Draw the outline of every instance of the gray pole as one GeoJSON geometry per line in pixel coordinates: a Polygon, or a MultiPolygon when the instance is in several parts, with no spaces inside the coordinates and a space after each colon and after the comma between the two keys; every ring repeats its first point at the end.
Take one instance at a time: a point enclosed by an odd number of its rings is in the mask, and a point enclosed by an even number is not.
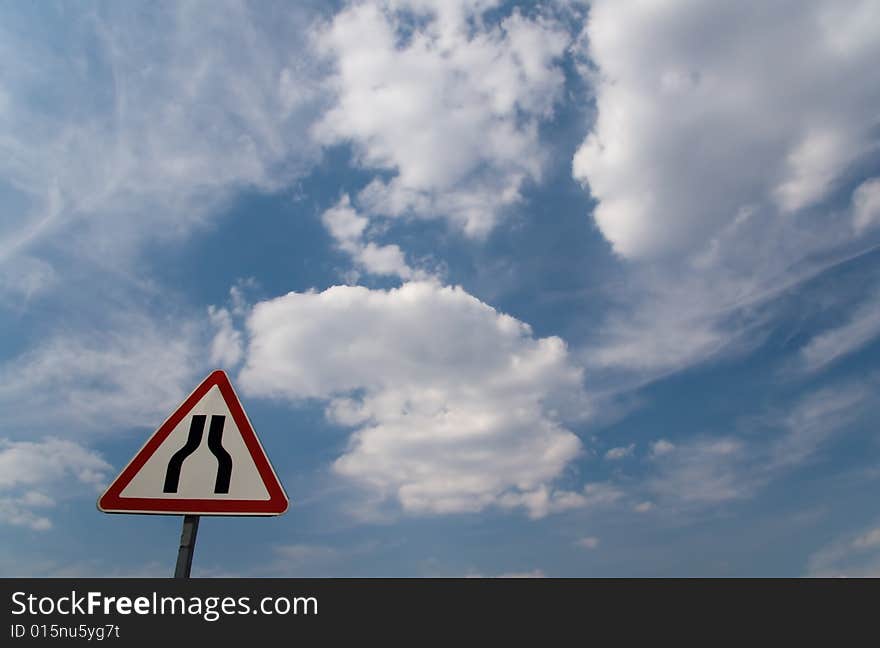
{"type": "Polygon", "coordinates": [[[183,521],[179,550],[174,577],[177,578],[189,578],[200,517],[199,515],[185,515],[183,521]]]}

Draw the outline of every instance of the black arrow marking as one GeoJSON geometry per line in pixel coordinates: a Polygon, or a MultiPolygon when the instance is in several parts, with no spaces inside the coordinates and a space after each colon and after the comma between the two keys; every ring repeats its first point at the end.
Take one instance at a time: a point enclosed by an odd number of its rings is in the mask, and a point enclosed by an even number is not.
{"type": "Polygon", "coordinates": [[[225,420],[225,416],[221,415],[212,416],[208,439],[208,446],[211,451],[218,460],[218,470],[216,479],[214,492],[220,494],[227,494],[229,490],[233,461],[231,455],[222,447],[222,437],[225,420]]]}
{"type": "MultiPolygon", "coordinates": [[[[188,437],[185,445],[176,452],[170,460],[167,468],[163,491],[165,493],[177,493],[181,470],[184,460],[190,456],[200,445],[206,421],[206,415],[194,415],[192,419],[188,437]]],[[[212,431],[214,426],[212,420],[212,431]]]]}

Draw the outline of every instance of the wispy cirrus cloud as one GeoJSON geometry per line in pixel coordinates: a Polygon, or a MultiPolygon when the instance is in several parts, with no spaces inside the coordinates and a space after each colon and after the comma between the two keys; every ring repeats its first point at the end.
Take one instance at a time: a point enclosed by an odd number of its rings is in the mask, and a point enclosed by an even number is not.
{"type": "Polygon", "coordinates": [[[844,534],[825,546],[812,553],[807,560],[805,576],[815,578],[843,577],[858,578],[875,578],[880,576],[880,526],[874,524],[853,533],[844,534]]]}
{"type": "Polygon", "coordinates": [[[695,511],[716,505],[755,497],[768,484],[821,457],[822,450],[834,442],[836,436],[848,431],[873,407],[872,388],[860,383],[846,382],[807,393],[788,406],[749,420],[748,426],[761,428],[760,436],[750,429],[749,434],[703,434],[672,443],[664,439],[654,443],[650,459],[655,470],[648,473],[644,486],[652,501],[669,507],[695,511]]]}
{"type": "Polygon", "coordinates": [[[7,433],[28,434],[40,430],[64,437],[74,437],[83,433],[104,434],[140,426],[155,427],[192,387],[192,382],[209,367],[202,331],[198,323],[178,320],[162,322],[136,313],[113,319],[106,329],[86,331],[60,331],[28,350],[0,365],[0,397],[7,433]]]}
{"type": "MultiPolygon", "coordinates": [[[[46,5],[32,11],[6,11],[0,27],[0,56],[17,63],[0,71],[4,91],[0,109],[0,169],[4,227],[0,233],[0,263],[14,265],[13,260],[61,244],[87,257],[125,259],[145,239],[178,237],[205,223],[234,191],[249,187],[272,190],[303,171],[318,152],[306,133],[318,94],[307,59],[304,32],[312,16],[308,7],[285,6],[284,13],[267,11],[268,5],[230,2],[219,12],[198,3],[142,6],[103,4],[75,13],[46,5]]],[[[30,283],[46,272],[36,268],[30,283]]]]}
{"type": "Polygon", "coordinates": [[[0,522],[17,526],[22,526],[43,532],[53,527],[50,515],[57,502],[75,495],[77,491],[95,492],[98,487],[102,486],[112,468],[100,455],[73,441],[53,438],[46,438],[39,441],[15,441],[0,438],[0,522]]]}
{"type": "Polygon", "coordinates": [[[841,325],[814,336],[799,352],[800,369],[807,373],[817,372],[866,346],[880,335],[880,292],[874,292],[854,310],[848,320],[841,325]]]}
{"type": "Polygon", "coordinates": [[[62,418],[68,423],[63,433],[149,424],[178,398],[209,360],[235,364],[235,333],[219,310],[208,315],[215,326],[232,336],[204,352],[201,313],[183,313],[174,287],[157,285],[153,276],[143,276],[142,252],[150,244],[176,242],[215,222],[230,199],[245,190],[276,191],[309,169],[321,152],[307,132],[322,97],[308,51],[308,25],[319,15],[317,5],[287,6],[230,1],[219,12],[209,3],[131,5],[97,4],[75,11],[58,6],[0,8],[0,58],[17,62],[0,70],[0,307],[19,314],[39,304],[51,304],[53,319],[43,318],[41,335],[24,348],[13,346],[4,356],[0,401],[8,405],[7,425],[43,427],[62,418]]]}

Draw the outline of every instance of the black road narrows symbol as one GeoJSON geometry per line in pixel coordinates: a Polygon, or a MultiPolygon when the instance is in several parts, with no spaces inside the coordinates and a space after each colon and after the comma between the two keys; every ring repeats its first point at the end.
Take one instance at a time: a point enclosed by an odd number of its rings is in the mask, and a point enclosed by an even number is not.
{"type": "Polygon", "coordinates": [[[185,445],[181,448],[173,455],[168,464],[163,490],[164,493],[176,493],[178,489],[180,474],[184,460],[192,454],[200,445],[205,425],[206,415],[194,415],[192,418],[188,437],[185,445]]]}
{"type": "Polygon", "coordinates": [[[218,460],[218,470],[216,479],[214,492],[220,494],[228,494],[232,468],[232,458],[229,454],[222,446],[222,437],[225,420],[225,416],[216,415],[212,417],[208,439],[208,446],[211,451],[218,460]]]}
{"type": "MultiPolygon", "coordinates": [[[[176,493],[178,489],[181,469],[184,461],[200,446],[205,427],[206,415],[193,415],[187,440],[184,446],[177,451],[171,458],[168,465],[163,489],[163,493],[176,493]]],[[[214,490],[216,494],[228,494],[232,469],[232,458],[222,445],[222,437],[225,420],[225,415],[213,415],[208,436],[208,448],[217,459],[218,467],[214,490]]]]}

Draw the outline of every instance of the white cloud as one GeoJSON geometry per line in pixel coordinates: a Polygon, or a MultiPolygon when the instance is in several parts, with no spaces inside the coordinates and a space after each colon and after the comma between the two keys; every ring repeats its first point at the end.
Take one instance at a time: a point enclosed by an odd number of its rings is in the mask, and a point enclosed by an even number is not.
{"type": "Polygon", "coordinates": [[[851,139],[854,134],[843,132],[838,128],[814,127],[814,130],[806,130],[789,151],[785,161],[786,173],[783,180],[773,191],[774,198],[784,212],[793,212],[820,200],[831,189],[836,178],[844,170],[846,165],[864,152],[861,142],[851,139]]]}
{"type": "Polygon", "coordinates": [[[852,164],[871,151],[880,81],[872,71],[880,52],[880,22],[871,19],[871,2],[840,3],[829,0],[789,3],[740,2],[722,7],[712,2],[662,4],[614,1],[593,2],[586,31],[590,57],[599,67],[594,79],[599,113],[595,127],[574,158],[574,173],[600,202],[594,216],[601,231],[620,255],[636,259],[695,247],[711,239],[743,210],[757,203],[789,213],[821,201],[852,164]],[[865,20],[856,27],[851,17],[857,13],[865,20]]]}
{"type": "Polygon", "coordinates": [[[39,441],[15,441],[0,438],[0,522],[41,531],[51,528],[52,524],[46,512],[56,504],[56,500],[66,497],[78,490],[78,485],[85,485],[89,491],[103,485],[112,467],[97,454],[72,441],[50,438],[39,441]]]}
{"type": "Polygon", "coordinates": [[[404,279],[422,277],[422,273],[416,273],[407,265],[404,254],[398,246],[393,244],[380,246],[366,240],[366,231],[369,224],[369,218],[358,214],[351,204],[349,196],[345,194],[338,203],[322,214],[322,222],[336,242],[338,248],[348,254],[359,268],[371,274],[395,276],[404,279]]]}
{"type": "Polygon", "coordinates": [[[588,483],[580,492],[572,491],[552,490],[546,486],[542,486],[534,490],[523,493],[506,493],[499,499],[498,504],[505,508],[514,508],[521,507],[525,508],[531,518],[540,518],[552,513],[557,513],[569,510],[587,508],[598,508],[611,506],[624,496],[623,491],[609,483],[588,483]]]}
{"type": "Polygon", "coordinates": [[[642,501],[634,506],[633,510],[638,513],[646,513],[654,509],[655,505],[650,501],[642,501]]]}
{"type": "Polygon", "coordinates": [[[464,576],[465,578],[480,579],[490,578],[511,579],[542,578],[546,578],[545,572],[538,568],[526,571],[516,571],[506,572],[495,575],[488,575],[478,571],[470,571],[464,576]]]}
{"type": "Polygon", "coordinates": [[[870,401],[875,379],[865,379],[864,383],[844,383],[813,391],[800,398],[787,412],[775,421],[784,430],[784,434],[773,440],[768,449],[767,465],[763,468],[769,472],[801,464],[814,456],[819,448],[831,439],[834,434],[844,430],[862,415],[870,401]]]}
{"type": "Polygon", "coordinates": [[[761,221],[754,212],[745,212],[705,248],[694,255],[670,261],[630,265],[624,268],[625,281],[608,294],[612,306],[579,354],[594,378],[600,374],[612,388],[619,390],[635,387],[702,363],[741,357],[763,344],[786,305],[784,298],[820,275],[875,251],[876,245],[869,242],[852,249],[841,238],[848,229],[839,228],[837,233],[820,228],[814,229],[804,220],[804,228],[799,231],[773,226],[761,231],[761,221]]]}
{"type": "Polygon", "coordinates": [[[525,579],[546,578],[546,575],[544,571],[540,569],[533,569],[533,570],[521,572],[509,572],[500,574],[496,578],[525,579]]]}
{"type": "Polygon", "coordinates": [[[565,345],[559,338],[534,338],[527,324],[500,313],[460,289],[427,282],[411,282],[387,291],[337,285],[320,293],[293,293],[255,305],[247,323],[250,340],[239,382],[249,394],[293,399],[316,398],[328,400],[327,416],[339,424],[356,428],[345,453],[334,462],[334,471],[412,513],[448,513],[478,511],[492,505],[525,508],[534,517],[609,497],[608,491],[570,492],[552,487],[582,448],[580,440],[561,424],[563,420],[586,416],[589,404],[581,386],[582,372],[571,364],[565,345]]]}
{"type": "MultiPolygon", "coordinates": [[[[704,269],[685,261],[682,267],[669,268],[655,265],[626,267],[627,283],[622,290],[610,295],[612,306],[599,324],[595,340],[584,350],[584,362],[592,368],[621,372],[650,377],[661,376],[727,353],[734,349],[738,328],[730,324],[731,315],[759,289],[752,277],[742,280],[737,277],[725,276],[727,269],[714,265],[704,269]]],[[[747,328],[749,321],[737,318],[738,327],[747,328]]]]}
{"type": "Polygon", "coordinates": [[[824,332],[812,338],[800,351],[801,368],[807,372],[815,372],[860,349],[880,335],[880,293],[874,291],[868,299],[853,312],[849,320],[840,326],[824,332]]]}
{"type": "Polygon", "coordinates": [[[855,191],[852,198],[853,218],[853,225],[857,232],[861,232],[880,223],[880,178],[873,178],[862,183],[855,191]]]}
{"type": "Polygon", "coordinates": [[[651,448],[652,456],[656,457],[661,456],[667,454],[671,452],[675,449],[675,445],[665,439],[661,439],[651,444],[651,448]]]}
{"type": "Polygon", "coordinates": [[[337,550],[326,546],[305,544],[292,544],[290,545],[279,545],[274,548],[274,552],[283,559],[298,565],[310,563],[317,560],[324,560],[331,559],[337,556],[337,550]]]}
{"type": "Polygon", "coordinates": [[[493,227],[504,207],[518,201],[523,181],[540,178],[543,156],[538,140],[537,124],[550,114],[564,87],[564,76],[556,61],[563,53],[569,38],[556,23],[544,18],[526,18],[516,10],[495,26],[485,23],[481,14],[496,3],[400,1],[388,3],[360,2],[338,13],[315,40],[319,50],[333,61],[336,73],[329,83],[337,100],[315,128],[315,136],[323,143],[353,142],[361,166],[396,172],[388,181],[377,178],[358,198],[359,206],[372,215],[392,216],[447,217],[469,236],[483,236],[493,227]]]}
{"type": "Polygon", "coordinates": [[[754,486],[744,475],[744,466],[750,458],[744,443],[728,436],[693,440],[677,446],[674,453],[667,453],[659,457],[660,475],[650,481],[650,488],[658,497],[688,505],[709,505],[734,499],[739,499],[751,494],[754,486]]]}
{"type": "Polygon", "coordinates": [[[630,456],[634,453],[635,447],[635,443],[632,443],[626,446],[611,448],[605,454],[605,458],[609,460],[619,460],[630,456]]]}
{"type": "Polygon", "coordinates": [[[220,12],[210,3],[135,6],[118,3],[58,14],[50,10],[31,17],[10,7],[0,21],[0,59],[17,61],[0,72],[5,99],[0,101],[0,191],[6,188],[11,197],[0,210],[5,225],[0,232],[0,263],[14,267],[18,258],[47,241],[102,263],[127,258],[144,238],[175,238],[204,223],[233,191],[247,186],[272,190],[302,171],[317,152],[306,132],[318,90],[311,76],[304,38],[309,19],[306,8],[285,5],[283,12],[228,1],[220,12]]]}
{"type": "MultiPolygon", "coordinates": [[[[62,478],[70,474],[81,482],[99,486],[105,478],[104,471],[111,467],[97,455],[76,443],[60,439],[50,438],[40,442],[0,440],[0,488],[7,489],[22,486],[34,487],[48,481],[62,478]]],[[[36,493],[26,494],[23,501],[34,505],[52,503],[44,497],[36,493]]]]}
{"type": "Polygon", "coordinates": [[[874,105],[880,104],[880,78],[871,72],[880,53],[880,24],[875,20],[855,27],[852,16],[868,16],[870,3],[839,3],[829,0],[789,3],[742,2],[719,8],[716,3],[601,1],[592,4],[582,42],[596,67],[582,66],[595,88],[598,117],[573,161],[573,172],[599,202],[593,214],[599,230],[623,260],[624,278],[609,291],[611,307],[582,353],[592,376],[600,369],[615,389],[633,387],[704,362],[745,354],[763,342],[782,305],[777,299],[803,282],[876,245],[876,230],[858,225],[873,220],[873,184],[854,192],[852,214],[843,202],[851,185],[863,179],[878,154],[874,105]]]}
{"type": "MultiPolygon", "coordinates": [[[[75,9],[47,6],[37,13],[6,5],[0,8],[0,59],[16,61],[0,69],[0,303],[16,306],[43,295],[48,305],[39,334],[9,339],[0,372],[0,403],[8,435],[45,430],[66,438],[83,432],[157,425],[189,390],[209,360],[196,325],[175,320],[179,303],[175,292],[145,276],[138,258],[146,246],[175,241],[209,225],[233,195],[243,190],[278,190],[320,155],[307,130],[320,96],[306,42],[311,9],[302,5],[276,6],[229,1],[220,12],[212,3],[83,6],[75,9]],[[144,308],[162,310],[166,320],[148,321],[144,308]],[[22,352],[24,337],[37,341],[22,352]],[[135,313],[112,319],[120,311],[135,313]]],[[[235,364],[237,337],[219,309],[211,315],[219,330],[210,354],[216,363],[235,364]]]]}
{"type": "MultiPolygon", "coordinates": [[[[167,578],[171,575],[167,562],[151,561],[143,564],[111,565],[99,560],[84,560],[68,564],[53,564],[43,571],[42,575],[49,578],[60,578],[64,579],[83,578],[167,578]]],[[[24,572],[29,577],[34,577],[34,570],[24,572]]],[[[201,569],[197,568],[196,575],[202,578],[201,569]]]]}
{"type": "MultiPolygon", "coordinates": [[[[166,578],[170,576],[168,561],[151,561],[139,564],[123,557],[115,559],[124,561],[129,564],[113,564],[114,558],[88,558],[66,561],[62,558],[47,555],[45,551],[28,555],[17,549],[14,556],[0,558],[0,567],[6,577],[76,579],[87,578],[166,578]]],[[[194,570],[198,577],[204,577],[204,569],[194,570]]]]}
{"type": "Polygon", "coordinates": [[[807,393],[781,412],[768,412],[762,417],[750,420],[750,425],[767,429],[764,435],[697,437],[679,442],[675,445],[663,440],[654,443],[652,453],[657,473],[647,478],[645,486],[653,496],[672,506],[695,509],[752,497],[770,482],[815,459],[823,446],[833,442],[835,435],[844,433],[863,415],[870,400],[871,387],[845,383],[807,393]]]}
{"type": "Polygon", "coordinates": [[[880,548],[880,527],[872,529],[856,537],[853,542],[853,546],[860,549],[871,548],[880,548]]]}
{"type": "Polygon", "coordinates": [[[0,400],[7,429],[52,429],[57,436],[68,436],[87,429],[105,432],[116,429],[158,425],[191,388],[197,374],[206,367],[205,358],[199,356],[200,345],[196,328],[187,322],[160,323],[141,316],[132,315],[103,325],[94,330],[75,333],[61,332],[0,366],[0,400]]]}
{"type": "Polygon", "coordinates": [[[237,573],[231,573],[226,566],[216,566],[208,572],[202,569],[203,574],[212,577],[296,577],[323,578],[340,576],[344,577],[352,575],[352,571],[360,571],[364,565],[369,563],[378,551],[387,547],[380,542],[371,539],[360,543],[335,546],[303,542],[275,545],[267,555],[263,556],[251,565],[240,566],[237,573]]]}
{"type": "Polygon", "coordinates": [[[52,528],[52,522],[48,517],[32,510],[34,508],[40,508],[27,503],[16,497],[0,496],[0,521],[15,526],[23,526],[38,531],[45,531],[52,528]]]}
{"type": "Polygon", "coordinates": [[[599,546],[600,542],[599,538],[593,536],[584,537],[577,540],[575,544],[580,547],[591,550],[595,549],[599,546]]]}
{"type": "Polygon", "coordinates": [[[235,328],[230,311],[225,308],[210,306],[208,310],[209,320],[216,330],[211,343],[210,356],[212,363],[216,366],[229,368],[238,364],[243,355],[241,332],[235,328]]]}
{"type": "Polygon", "coordinates": [[[43,292],[56,283],[58,276],[52,265],[40,259],[20,254],[16,259],[14,264],[5,264],[3,272],[0,276],[0,298],[14,303],[20,300],[26,302],[33,297],[43,292]]]}
{"type": "Polygon", "coordinates": [[[808,558],[806,576],[818,578],[839,577],[872,578],[880,577],[880,528],[874,525],[855,533],[840,537],[815,552],[808,558]]]}

